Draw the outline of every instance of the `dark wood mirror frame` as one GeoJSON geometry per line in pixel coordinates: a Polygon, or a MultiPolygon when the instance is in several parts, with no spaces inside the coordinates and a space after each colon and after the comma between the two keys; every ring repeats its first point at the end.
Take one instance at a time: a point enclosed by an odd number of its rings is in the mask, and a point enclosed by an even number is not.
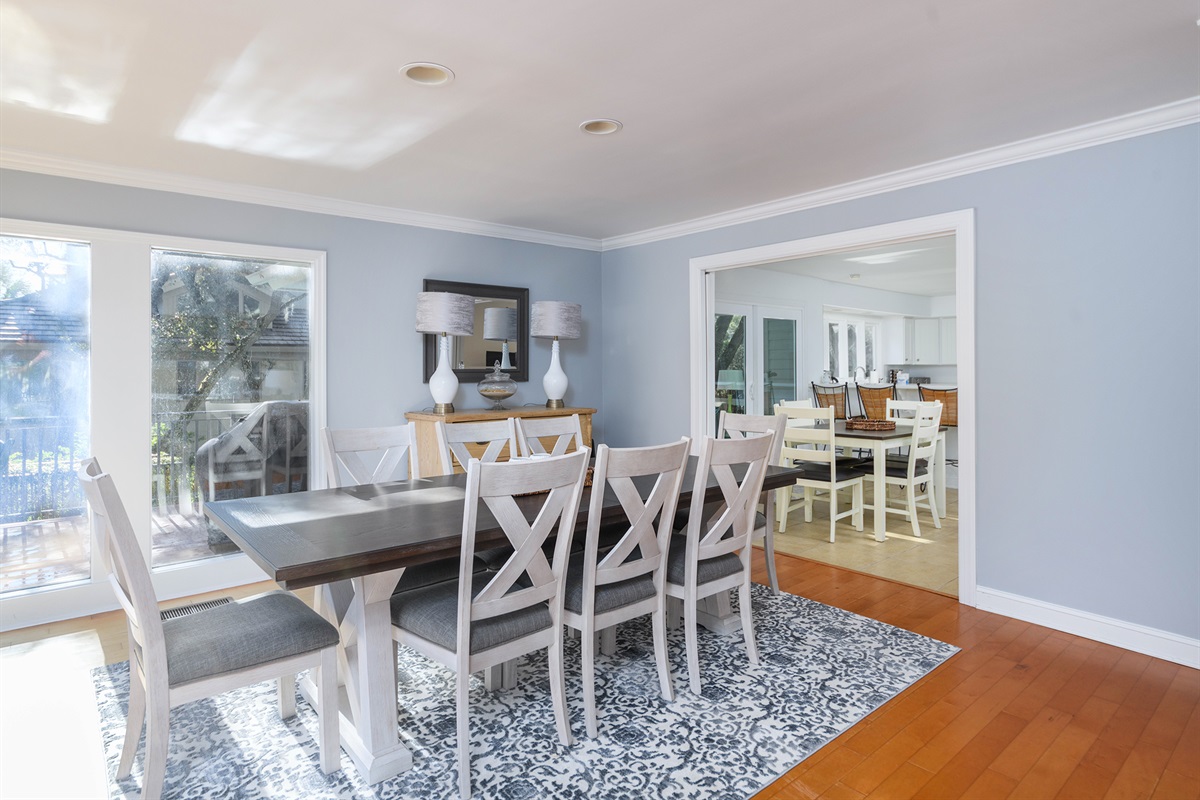
{"type": "MultiPolygon", "coordinates": [[[[491,298],[516,301],[518,313],[518,337],[512,344],[516,367],[504,372],[516,382],[528,382],[529,330],[530,319],[529,290],[524,288],[446,281],[426,278],[423,283],[423,292],[448,292],[470,295],[479,298],[491,298]]],[[[435,335],[425,334],[424,339],[424,382],[428,382],[437,367],[437,344],[435,335]]],[[[476,368],[453,368],[461,382],[477,382],[492,370],[491,366],[476,368]]],[[[473,336],[482,340],[482,329],[477,323],[476,332],[473,336]]]]}

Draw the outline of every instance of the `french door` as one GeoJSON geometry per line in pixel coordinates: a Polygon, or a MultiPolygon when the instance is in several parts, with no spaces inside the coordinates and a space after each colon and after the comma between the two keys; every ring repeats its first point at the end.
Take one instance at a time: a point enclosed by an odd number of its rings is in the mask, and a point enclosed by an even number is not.
{"type": "Polygon", "coordinates": [[[772,414],[774,405],[785,400],[796,400],[800,395],[801,356],[800,313],[798,309],[734,303],[717,302],[715,306],[713,348],[713,377],[710,394],[714,411],[714,427],[721,411],[746,414],[772,414]]]}
{"type": "Polygon", "coordinates": [[[324,427],[324,252],[0,219],[0,556],[0,630],[94,613],[116,607],[99,549],[91,546],[91,532],[75,473],[83,459],[93,455],[112,474],[151,570],[160,600],[262,580],[263,572],[205,525],[201,503],[244,493],[265,494],[306,489],[309,475],[321,475],[319,450],[308,446],[307,432],[324,427]]]}

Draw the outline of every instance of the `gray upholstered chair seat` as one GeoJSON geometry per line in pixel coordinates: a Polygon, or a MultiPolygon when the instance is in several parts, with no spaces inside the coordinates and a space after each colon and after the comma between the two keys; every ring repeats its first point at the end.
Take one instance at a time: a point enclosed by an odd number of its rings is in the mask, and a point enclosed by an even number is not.
{"type": "MultiPolygon", "coordinates": [[[[686,508],[676,512],[674,530],[686,529],[688,522],[689,512],[686,508]]],[[[704,506],[703,523],[704,527],[707,528],[708,522],[713,514],[722,504],[708,504],[704,506]]],[[[764,513],[756,511],[754,522],[754,529],[758,529],[766,526],[766,518],[764,513]]],[[[825,473],[828,474],[827,468],[825,473]]]]}
{"type": "MultiPolygon", "coordinates": [[[[460,562],[458,556],[408,567],[401,577],[393,593],[396,594],[450,580],[456,580],[459,576],[460,562]]],[[[481,559],[475,558],[474,573],[485,572],[488,568],[481,559]]]]}
{"type": "MultiPolygon", "coordinates": [[[[730,553],[698,562],[697,576],[699,584],[707,583],[739,572],[742,567],[741,560],[737,555],[730,553]]],[[[685,581],[686,549],[686,534],[672,534],[670,542],[666,577],[669,582],[683,586],[685,581]]]]}
{"type": "Polygon", "coordinates": [[[338,631],[297,597],[284,591],[275,591],[163,622],[169,686],[175,686],[301,654],[317,651],[338,643],[338,631]]]}
{"type": "MultiPolygon", "coordinates": [[[[457,633],[459,582],[455,580],[443,582],[393,595],[390,602],[392,623],[453,652],[457,652],[457,633]]],[[[548,607],[543,603],[516,612],[473,622],[471,626],[471,653],[477,653],[550,627],[552,622],[548,607]]],[[[493,571],[473,574],[473,596],[479,594],[494,575],[493,571]]]]}
{"type": "MultiPolygon", "coordinates": [[[[886,474],[891,477],[900,478],[907,478],[908,459],[897,459],[889,458],[886,462],[886,474]]],[[[915,469],[917,474],[924,474],[928,469],[928,459],[919,458],[916,461],[915,469]]],[[[864,473],[869,477],[871,473],[864,473]]]]}
{"type": "Polygon", "coordinates": [[[513,547],[506,545],[503,545],[483,550],[477,550],[475,554],[475,558],[478,563],[482,563],[486,569],[493,571],[499,571],[514,553],[513,547]]]}
{"type": "MultiPolygon", "coordinates": [[[[856,459],[845,461],[839,459],[836,464],[835,472],[837,481],[852,480],[856,477],[863,474],[863,461],[856,459]]],[[[811,480],[828,481],[830,476],[830,469],[828,464],[815,462],[810,462],[796,466],[800,472],[800,477],[811,480]]]]}
{"type": "MultiPolygon", "coordinates": [[[[596,590],[595,612],[600,613],[624,606],[655,595],[654,578],[649,574],[638,577],[614,583],[598,586],[596,590]]],[[[583,613],[582,604],[584,565],[584,553],[573,555],[569,563],[566,576],[564,604],[566,609],[575,613],[583,613]]]]}

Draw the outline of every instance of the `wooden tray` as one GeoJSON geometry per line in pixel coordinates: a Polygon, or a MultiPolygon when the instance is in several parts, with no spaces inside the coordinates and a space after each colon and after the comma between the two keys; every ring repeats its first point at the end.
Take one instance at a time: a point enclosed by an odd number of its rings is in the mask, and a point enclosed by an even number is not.
{"type": "Polygon", "coordinates": [[[880,431],[888,431],[896,429],[896,424],[894,420],[847,419],[845,426],[847,430],[880,431]]]}

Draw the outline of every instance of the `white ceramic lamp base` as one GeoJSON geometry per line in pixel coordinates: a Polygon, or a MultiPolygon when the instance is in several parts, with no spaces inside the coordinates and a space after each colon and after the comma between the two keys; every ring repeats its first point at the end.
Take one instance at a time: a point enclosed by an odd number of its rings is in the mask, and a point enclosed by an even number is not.
{"type": "Polygon", "coordinates": [[[565,404],[563,400],[568,386],[568,379],[560,364],[559,349],[559,342],[556,337],[552,343],[552,355],[550,367],[543,378],[543,386],[547,399],[546,408],[563,408],[565,404]]]}
{"type": "Polygon", "coordinates": [[[450,345],[448,336],[443,334],[439,336],[439,357],[437,370],[431,375],[429,382],[429,388],[434,401],[434,413],[447,414],[455,412],[453,402],[458,390],[459,381],[450,364],[450,345]]]}

